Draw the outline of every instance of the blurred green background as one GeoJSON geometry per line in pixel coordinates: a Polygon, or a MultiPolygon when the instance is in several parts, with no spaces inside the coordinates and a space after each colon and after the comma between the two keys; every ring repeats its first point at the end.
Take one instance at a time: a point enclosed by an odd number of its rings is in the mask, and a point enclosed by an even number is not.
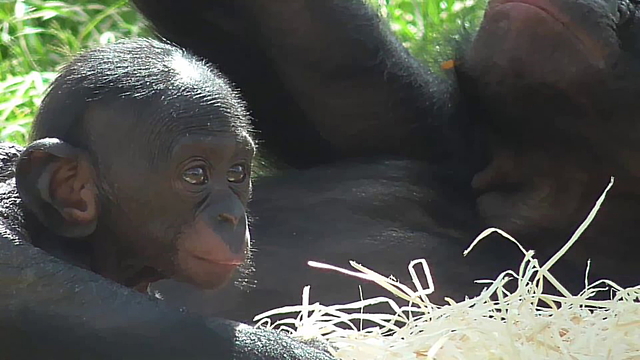
{"type": "MultiPolygon", "coordinates": [[[[0,0],[0,141],[9,141],[21,144],[26,142],[30,123],[34,116],[48,85],[54,77],[56,70],[74,54],[82,50],[124,38],[147,36],[151,34],[143,19],[129,5],[127,0],[78,1],[0,0]]],[[[450,58],[456,40],[464,30],[473,30],[480,20],[485,2],[480,0],[369,0],[390,23],[392,29],[411,52],[431,67],[438,68],[440,63],[450,58]]]]}

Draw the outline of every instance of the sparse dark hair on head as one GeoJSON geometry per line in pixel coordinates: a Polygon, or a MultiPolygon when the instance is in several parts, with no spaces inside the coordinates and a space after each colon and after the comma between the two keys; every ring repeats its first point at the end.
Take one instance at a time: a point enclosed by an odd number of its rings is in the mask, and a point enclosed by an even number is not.
{"type": "Polygon", "coordinates": [[[219,71],[200,59],[173,45],[149,39],[136,39],[120,41],[85,52],[79,55],[63,68],[60,74],[52,84],[32,126],[31,141],[52,136],[80,148],[91,150],[85,140],[83,124],[87,110],[96,103],[117,104],[127,101],[138,101],[144,109],[137,112],[145,121],[158,122],[181,118],[210,116],[214,119],[220,115],[225,115],[225,124],[211,124],[214,129],[219,126],[221,131],[250,128],[246,107],[237,92],[219,71]]]}

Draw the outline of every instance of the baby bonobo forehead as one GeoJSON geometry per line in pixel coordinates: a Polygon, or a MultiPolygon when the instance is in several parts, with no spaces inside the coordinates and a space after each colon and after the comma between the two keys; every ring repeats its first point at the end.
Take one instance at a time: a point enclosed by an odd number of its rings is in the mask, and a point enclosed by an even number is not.
{"type": "MultiPolygon", "coordinates": [[[[168,160],[172,162],[189,157],[199,156],[214,162],[219,162],[232,157],[241,157],[250,162],[255,150],[254,142],[248,130],[243,127],[244,118],[240,118],[221,109],[222,103],[214,105],[201,103],[184,97],[176,97],[171,102],[160,104],[155,101],[151,103],[141,100],[131,99],[116,106],[105,104],[94,104],[86,114],[85,124],[92,140],[91,150],[100,154],[110,154],[114,158],[128,158],[130,162],[140,160],[152,166],[164,163],[168,160]]],[[[105,159],[105,163],[112,162],[105,159]]]]}
{"type": "Polygon", "coordinates": [[[218,70],[182,50],[163,44],[142,42],[140,46],[147,45],[148,56],[140,55],[147,64],[143,67],[134,53],[136,43],[124,43],[125,47],[135,47],[121,50],[122,62],[131,62],[128,66],[116,65],[120,68],[107,74],[108,82],[114,86],[109,90],[103,89],[104,78],[81,84],[87,87],[83,92],[98,94],[88,101],[82,116],[84,129],[91,139],[87,147],[94,153],[126,153],[130,159],[138,158],[151,159],[150,165],[156,160],[169,159],[179,144],[200,143],[202,150],[211,153],[222,137],[239,144],[230,147],[252,151],[253,143],[250,137],[250,123],[245,105],[238,93],[218,70]],[[153,53],[165,59],[154,58],[153,53]]]}
{"type": "Polygon", "coordinates": [[[203,132],[195,132],[191,133],[187,133],[175,139],[170,146],[170,153],[168,154],[170,162],[180,162],[193,157],[202,157],[214,163],[222,163],[226,161],[230,161],[243,160],[250,163],[255,151],[254,142],[248,133],[211,132],[207,133],[203,132]]]}

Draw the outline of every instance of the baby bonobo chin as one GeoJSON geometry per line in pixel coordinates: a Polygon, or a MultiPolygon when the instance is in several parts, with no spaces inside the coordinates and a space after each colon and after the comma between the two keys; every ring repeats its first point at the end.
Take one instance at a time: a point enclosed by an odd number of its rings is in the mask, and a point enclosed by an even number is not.
{"type": "Polygon", "coordinates": [[[209,290],[226,283],[238,266],[244,264],[249,247],[249,237],[246,209],[251,189],[250,180],[254,145],[245,105],[223,76],[215,69],[178,48],[150,40],[121,41],[84,53],[67,65],[52,85],[33,125],[32,142],[22,153],[17,163],[16,182],[22,200],[46,230],[33,238],[34,245],[128,287],[145,290],[149,283],[170,276],[209,290]]]}

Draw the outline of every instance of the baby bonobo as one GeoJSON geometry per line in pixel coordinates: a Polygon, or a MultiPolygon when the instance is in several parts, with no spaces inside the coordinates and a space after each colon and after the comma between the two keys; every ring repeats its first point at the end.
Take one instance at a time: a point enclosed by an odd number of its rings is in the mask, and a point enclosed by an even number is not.
{"type": "Polygon", "coordinates": [[[84,53],[67,65],[52,85],[33,124],[32,141],[18,160],[16,178],[19,193],[26,206],[35,216],[27,227],[33,245],[78,266],[86,268],[121,284],[144,291],[151,282],[170,277],[204,288],[215,288],[225,283],[246,258],[249,238],[245,209],[251,191],[250,176],[254,146],[245,105],[236,92],[218,71],[178,48],[151,40],[134,40],[119,42],[84,53]]]}

